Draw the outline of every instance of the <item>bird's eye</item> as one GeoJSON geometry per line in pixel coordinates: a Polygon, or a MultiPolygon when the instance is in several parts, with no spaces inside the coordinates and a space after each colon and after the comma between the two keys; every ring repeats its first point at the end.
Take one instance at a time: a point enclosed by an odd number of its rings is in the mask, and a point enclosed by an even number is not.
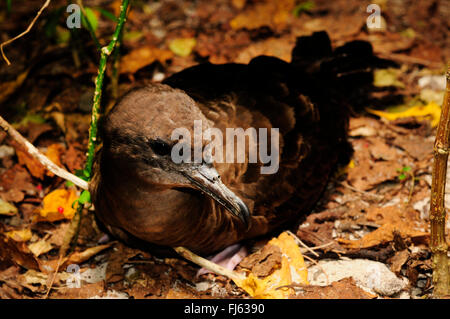
{"type": "Polygon", "coordinates": [[[150,140],[149,144],[155,154],[156,153],[157,155],[164,156],[170,154],[171,150],[171,146],[167,143],[160,139],[155,139],[157,140],[150,140]]]}

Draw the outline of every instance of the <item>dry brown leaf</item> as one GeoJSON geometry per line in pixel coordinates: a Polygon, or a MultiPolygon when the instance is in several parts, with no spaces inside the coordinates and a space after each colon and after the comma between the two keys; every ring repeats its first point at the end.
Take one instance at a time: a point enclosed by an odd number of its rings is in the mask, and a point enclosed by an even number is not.
{"type": "MultiPolygon", "coordinates": [[[[395,233],[397,233],[403,238],[417,238],[429,236],[429,233],[423,231],[417,228],[418,220],[414,215],[417,213],[400,208],[396,206],[379,207],[370,208],[367,214],[367,220],[374,222],[382,226],[358,240],[350,240],[341,238],[337,241],[347,248],[361,249],[373,247],[385,243],[390,242],[394,240],[395,233]]],[[[422,228],[426,229],[426,225],[422,225],[422,228]]]]}
{"type": "Polygon", "coordinates": [[[109,243],[107,244],[101,245],[89,248],[81,252],[75,252],[70,255],[65,263],[64,262],[65,265],[70,264],[78,264],[83,262],[89,259],[104,250],[112,246],[113,244],[114,243],[109,243]]]}
{"type": "Polygon", "coordinates": [[[120,69],[120,74],[127,73],[133,74],[140,69],[144,67],[149,65],[157,60],[163,63],[173,57],[173,52],[169,50],[163,50],[155,47],[147,46],[143,46],[145,47],[140,47],[134,50],[130,53],[126,55],[121,58],[120,69]]]}
{"type": "Polygon", "coordinates": [[[350,278],[345,278],[335,282],[328,286],[304,286],[296,297],[300,299],[373,299],[377,297],[377,296],[369,293],[357,286],[353,278],[349,277],[350,278]]]}
{"type": "Polygon", "coordinates": [[[27,77],[29,70],[27,70],[18,75],[16,79],[12,81],[0,83],[0,103],[1,103],[7,99],[10,95],[16,91],[16,89],[20,87],[27,77]]]}
{"type": "Polygon", "coordinates": [[[0,233],[0,261],[9,262],[28,269],[32,269],[39,270],[39,263],[35,256],[31,253],[27,247],[24,242],[17,242],[11,239],[6,237],[0,233]]]}

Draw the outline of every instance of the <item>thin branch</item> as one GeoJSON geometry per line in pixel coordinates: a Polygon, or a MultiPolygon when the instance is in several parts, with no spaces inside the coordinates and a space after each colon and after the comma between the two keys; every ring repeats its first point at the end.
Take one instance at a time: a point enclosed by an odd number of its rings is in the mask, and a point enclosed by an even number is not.
{"type": "Polygon", "coordinates": [[[450,118],[450,63],[447,70],[447,84],[445,96],[441,111],[440,121],[438,126],[434,148],[434,158],[432,176],[430,208],[430,224],[431,230],[430,247],[432,252],[433,270],[434,296],[441,297],[450,294],[450,281],[447,252],[448,248],[445,236],[445,222],[446,218],[445,203],[445,188],[447,172],[447,162],[449,154],[450,118]]]}
{"type": "Polygon", "coordinates": [[[37,160],[50,171],[56,175],[60,177],[73,183],[79,187],[86,190],[88,189],[88,183],[85,181],[53,163],[49,158],[42,153],[33,145],[16,130],[6,121],[0,115],[0,127],[8,133],[9,133],[11,137],[23,147],[24,147],[27,152],[37,160]]]}
{"type": "Polygon", "coordinates": [[[8,44],[18,39],[28,33],[31,29],[45,8],[50,4],[51,0],[47,0],[41,8],[26,30],[20,34],[13,38],[6,41],[1,44],[0,45],[0,50],[3,58],[6,62],[8,66],[9,65],[11,64],[4,53],[3,47],[8,44]]]}
{"type": "Polygon", "coordinates": [[[244,280],[245,276],[239,273],[232,271],[214,263],[206,259],[195,254],[187,249],[183,247],[177,247],[173,249],[180,255],[192,262],[219,275],[221,275],[229,278],[236,282],[244,280]]]}
{"type": "MultiPolygon", "coordinates": [[[[319,257],[319,255],[312,249],[301,241],[299,237],[290,231],[288,229],[287,233],[292,236],[297,243],[298,244],[304,247],[306,250],[307,251],[311,252],[314,256],[319,257]]],[[[304,253],[303,251],[302,253],[304,253]]]]}

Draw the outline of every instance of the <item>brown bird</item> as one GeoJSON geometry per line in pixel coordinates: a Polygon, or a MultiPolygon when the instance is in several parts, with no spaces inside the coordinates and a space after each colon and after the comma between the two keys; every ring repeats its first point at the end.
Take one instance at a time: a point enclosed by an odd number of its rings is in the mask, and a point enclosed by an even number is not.
{"type": "MultiPolygon", "coordinates": [[[[333,50],[328,35],[323,31],[312,35],[298,38],[290,64],[274,57],[261,56],[254,59],[248,64],[203,64],[189,68],[170,77],[162,84],[154,84],[132,91],[123,97],[105,117],[102,130],[103,147],[97,154],[94,176],[90,189],[98,218],[115,235],[123,239],[137,238],[152,244],[171,247],[182,246],[202,255],[215,252],[242,240],[265,234],[281,226],[288,225],[312,209],[322,193],[336,165],[348,161],[351,150],[346,133],[350,111],[348,101],[355,106],[364,102],[364,89],[370,87],[372,80],[372,67],[380,62],[373,54],[371,45],[367,42],[353,41],[333,50]],[[255,128],[257,135],[247,139],[249,145],[251,138],[257,142],[244,148],[244,161],[226,163],[211,162],[204,159],[200,162],[189,161],[178,163],[172,159],[175,145],[188,145],[180,155],[192,160],[194,152],[194,121],[200,121],[203,133],[209,128],[218,128],[226,138],[226,128],[255,128]],[[268,162],[252,161],[249,153],[262,148],[277,155],[268,162]],[[172,133],[178,128],[184,128],[191,136],[173,139],[172,133]],[[279,168],[271,174],[262,174],[261,167],[279,168]],[[278,143],[271,145],[272,137],[276,137],[275,127],[279,129],[278,143]],[[266,128],[270,134],[265,140],[259,128],[266,128]]],[[[223,145],[223,153],[228,155],[226,145],[230,145],[232,138],[227,138],[223,145]]],[[[203,139],[200,146],[204,147],[210,142],[203,139]]]]}

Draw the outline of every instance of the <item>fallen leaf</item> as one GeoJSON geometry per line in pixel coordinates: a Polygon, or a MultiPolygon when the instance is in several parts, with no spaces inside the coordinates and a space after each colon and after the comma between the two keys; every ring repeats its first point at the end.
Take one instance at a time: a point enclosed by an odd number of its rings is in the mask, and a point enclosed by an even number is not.
{"type": "MultiPolygon", "coordinates": [[[[61,167],[62,165],[60,159],[62,154],[64,153],[65,149],[63,145],[56,143],[50,145],[45,153],[48,158],[56,165],[61,167]]],[[[54,174],[53,173],[47,170],[46,175],[53,178],[54,174]]]]}
{"type": "Polygon", "coordinates": [[[231,2],[232,4],[235,8],[240,10],[241,9],[245,6],[246,2],[246,0],[232,0],[231,2]]]}
{"type": "MultiPolygon", "coordinates": [[[[429,233],[423,231],[418,228],[419,219],[414,216],[415,212],[402,209],[396,206],[387,206],[383,207],[379,207],[369,208],[366,219],[382,226],[380,227],[358,240],[351,240],[340,238],[339,237],[338,242],[347,248],[359,249],[373,247],[385,243],[393,241],[395,237],[395,233],[399,234],[402,238],[411,238],[428,237],[429,233]]],[[[420,225],[425,229],[426,225],[420,225]]]]}
{"type": "Polygon", "coordinates": [[[156,61],[159,61],[163,63],[173,57],[172,51],[159,49],[159,48],[148,46],[144,46],[136,49],[121,58],[120,69],[120,74],[127,73],[133,74],[140,69],[151,64],[156,61]]]}
{"type": "Polygon", "coordinates": [[[19,74],[15,80],[6,82],[0,83],[0,104],[4,101],[20,87],[27,77],[29,70],[27,70],[19,74]]]}
{"type": "Polygon", "coordinates": [[[39,270],[39,265],[38,261],[35,256],[31,253],[27,247],[24,242],[17,242],[5,236],[0,233],[0,260],[9,263],[13,263],[19,266],[23,267],[27,269],[32,269],[39,270]]]}
{"type": "Polygon", "coordinates": [[[265,26],[274,28],[283,27],[292,16],[292,12],[295,6],[295,1],[291,0],[282,0],[278,1],[266,1],[257,3],[252,6],[250,6],[229,22],[232,29],[256,29],[265,26]]]}
{"type": "Polygon", "coordinates": [[[43,254],[49,252],[53,247],[50,243],[45,240],[39,240],[38,242],[32,243],[28,245],[29,250],[37,257],[38,257],[43,254]]]}
{"type": "Polygon", "coordinates": [[[175,54],[182,57],[186,57],[190,55],[192,51],[196,44],[196,39],[194,38],[179,38],[172,40],[169,45],[170,50],[175,54]]]}
{"type": "Polygon", "coordinates": [[[416,159],[420,161],[424,160],[425,158],[429,156],[431,157],[433,153],[433,148],[434,142],[415,135],[406,135],[404,136],[400,135],[396,137],[392,143],[400,148],[405,150],[409,155],[416,159]]]}
{"type": "MultiPolygon", "coordinates": [[[[19,164],[26,166],[29,171],[31,175],[39,179],[44,179],[44,174],[53,178],[54,174],[46,169],[38,160],[33,157],[27,152],[20,148],[16,148],[16,152],[18,159],[19,164]]],[[[62,166],[60,159],[61,155],[64,151],[64,147],[60,144],[51,144],[44,153],[51,160],[58,166],[62,166]]]]}
{"type": "Polygon", "coordinates": [[[104,250],[112,246],[113,244],[114,243],[109,243],[107,244],[101,245],[89,248],[81,252],[76,252],[72,253],[64,264],[64,265],[73,264],[79,264],[89,259],[104,250]]]}
{"type": "Polygon", "coordinates": [[[261,279],[251,272],[245,279],[239,280],[235,280],[236,284],[247,292],[251,297],[266,299],[266,298],[283,299],[287,298],[295,291],[290,287],[293,283],[302,284],[308,284],[307,277],[307,269],[302,254],[293,237],[284,231],[278,238],[274,238],[268,242],[268,245],[278,246],[282,253],[281,268],[275,270],[267,277],[261,279]]]}
{"type": "Polygon", "coordinates": [[[31,229],[27,228],[26,229],[10,231],[5,233],[6,236],[18,242],[25,242],[31,239],[32,235],[31,229]]]}
{"type": "Polygon", "coordinates": [[[40,216],[39,220],[54,221],[64,219],[71,219],[74,215],[78,204],[73,205],[75,201],[78,197],[75,190],[73,189],[68,190],[64,189],[57,189],[46,195],[43,200],[43,208],[39,212],[40,216]]]}
{"type": "Polygon", "coordinates": [[[16,149],[16,153],[18,158],[18,161],[20,165],[25,165],[32,176],[34,177],[42,180],[44,178],[45,168],[40,162],[30,155],[27,152],[20,149],[16,149]]]}
{"type": "Polygon", "coordinates": [[[16,214],[17,214],[18,210],[15,206],[0,198],[0,215],[3,215],[12,216],[16,214]]]}
{"type": "Polygon", "coordinates": [[[234,62],[239,63],[243,63],[247,64],[254,58],[261,55],[271,56],[276,57],[287,62],[291,62],[291,56],[292,48],[296,42],[292,39],[288,38],[270,38],[270,39],[259,41],[251,44],[247,46],[241,51],[237,57],[234,62]]]}
{"type": "Polygon", "coordinates": [[[348,277],[337,281],[333,282],[328,286],[306,286],[302,287],[300,292],[297,294],[296,298],[303,299],[373,299],[378,297],[365,291],[357,285],[352,277],[348,277]]]}
{"type": "Polygon", "coordinates": [[[434,102],[430,102],[429,104],[425,105],[420,105],[409,108],[407,110],[400,112],[393,112],[376,110],[370,109],[365,109],[370,113],[386,119],[392,121],[401,118],[415,117],[422,120],[425,119],[431,120],[432,127],[436,127],[439,122],[441,110],[440,106],[434,102]]]}
{"type": "Polygon", "coordinates": [[[398,78],[401,74],[403,72],[399,69],[389,68],[387,69],[379,69],[374,71],[374,86],[379,87],[395,86],[396,87],[404,88],[405,86],[402,82],[398,80],[398,78]]]}

